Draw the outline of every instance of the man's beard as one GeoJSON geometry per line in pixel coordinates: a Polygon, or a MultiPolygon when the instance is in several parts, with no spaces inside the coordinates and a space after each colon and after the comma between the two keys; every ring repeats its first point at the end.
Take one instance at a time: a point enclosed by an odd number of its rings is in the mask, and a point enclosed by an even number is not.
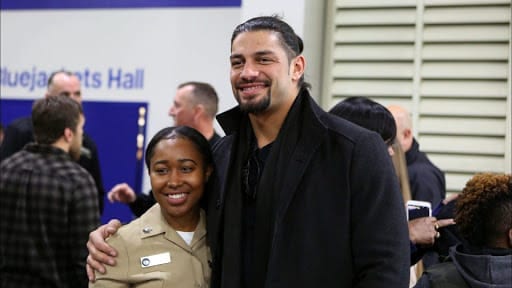
{"type": "MultiPolygon", "coordinates": [[[[238,101],[239,103],[240,110],[243,112],[254,114],[258,114],[264,112],[270,106],[271,100],[271,96],[269,92],[261,101],[260,101],[256,103],[240,103],[240,100],[238,101]]],[[[239,99],[241,98],[239,96],[238,99],[239,99]]]]}

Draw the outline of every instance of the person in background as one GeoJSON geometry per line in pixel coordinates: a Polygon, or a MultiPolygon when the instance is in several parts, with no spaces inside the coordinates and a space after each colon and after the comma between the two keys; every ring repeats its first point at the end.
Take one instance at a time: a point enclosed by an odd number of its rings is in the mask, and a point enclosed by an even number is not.
{"type": "Polygon", "coordinates": [[[432,207],[436,207],[446,196],[445,177],[444,173],[428,159],[427,155],[419,150],[419,145],[414,137],[412,129],[412,123],[409,112],[403,107],[396,105],[392,105],[387,107],[392,114],[396,122],[397,128],[397,138],[399,142],[406,154],[406,158],[412,196],[412,200],[417,200],[430,202],[432,207]]]}
{"type": "MultiPolygon", "coordinates": [[[[443,200],[446,196],[446,189],[445,176],[442,170],[441,170],[430,161],[425,153],[420,151],[419,144],[414,137],[413,132],[412,122],[409,111],[402,107],[397,105],[391,105],[386,108],[392,113],[397,125],[397,139],[405,152],[410,185],[413,200],[417,200],[430,202],[433,208],[440,206],[445,206],[443,200]]],[[[443,248],[438,248],[436,252],[432,250],[426,252],[423,258],[423,265],[427,267],[440,261],[448,251],[447,248],[451,245],[455,243],[456,237],[456,232],[453,226],[442,229],[444,237],[436,245],[446,246],[443,248]]],[[[446,215],[445,211],[453,211],[454,202],[448,202],[448,207],[442,207],[443,213],[438,214],[440,218],[453,218],[453,213],[446,215]]]]}
{"type": "MultiPolygon", "coordinates": [[[[174,120],[176,126],[188,126],[193,128],[200,132],[208,140],[212,148],[221,137],[214,131],[214,121],[218,108],[218,97],[214,88],[208,83],[190,81],[179,85],[172,105],[169,110],[169,114],[174,120]]],[[[107,197],[111,203],[118,202],[128,204],[133,214],[138,217],[155,204],[155,200],[150,190],[147,194],[137,193],[126,183],[118,183],[108,192],[107,197]]]]}
{"type": "MultiPolygon", "coordinates": [[[[263,16],[250,19],[236,27],[231,37],[231,83],[237,106],[216,117],[227,134],[214,146],[215,174],[207,198],[207,220],[208,242],[212,251],[212,270],[211,287],[237,288],[264,287],[385,287],[406,288],[409,282],[409,256],[403,252],[409,249],[405,211],[398,184],[385,145],[377,134],[328,113],[315,103],[304,80],[305,60],[302,40],[287,23],[277,17],[263,16]]],[[[107,246],[102,238],[116,230],[116,223],[110,222],[91,233],[87,246],[90,250],[88,276],[94,280],[93,268],[105,271],[102,263],[113,263],[115,250],[107,246]]]]}
{"type": "MultiPolygon", "coordinates": [[[[0,147],[0,162],[16,152],[21,150],[26,144],[34,141],[32,121],[31,117],[23,117],[15,120],[8,125],[5,130],[5,136],[3,144],[0,147]]],[[[104,192],[103,184],[98,153],[96,144],[90,136],[84,132],[82,148],[78,162],[83,167],[90,173],[94,180],[98,193],[97,197],[99,206],[99,213],[101,214],[103,210],[104,192]]],[[[45,95],[46,98],[61,95],[68,97],[80,104],[82,103],[81,83],[78,77],[74,74],[68,71],[60,70],[51,74],[48,79],[47,91],[45,95]]]]}
{"type": "Polygon", "coordinates": [[[199,203],[213,169],[213,160],[210,145],[203,135],[194,129],[186,126],[163,128],[152,138],[147,147],[145,159],[151,182],[152,191],[157,203],[137,219],[119,229],[117,233],[107,239],[107,243],[119,251],[118,260],[119,265],[107,268],[106,273],[98,275],[97,281],[89,287],[208,287],[210,276],[210,268],[208,263],[211,259],[206,242],[206,217],[204,211],[200,209],[199,203]]]}
{"type": "Polygon", "coordinates": [[[6,159],[0,165],[0,196],[2,200],[2,209],[0,209],[0,287],[6,288],[41,287],[87,287],[88,280],[85,271],[85,262],[87,251],[84,246],[89,232],[100,224],[96,187],[90,174],[76,163],[82,146],[83,127],[85,121],[81,105],[65,96],[55,96],[41,99],[35,102],[32,109],[32,119],[35,141],[6,159]]]}
{"type": "MultiPolygon", "coordinates": [[[[393,116],[388,109],[382,105],[366,97],[349,97],[336,104],[329,112],[365,128],[378,133],[386,144],[388,148],[389,155],[392,157],[396,156],[395,152],[392,148],[392,144],[395,143],[397,132],[396,124],[393,116]]],[[[439,229],[454,224],[453,219],[447,219],[439,220],[434,217],[424,217],[408,221],[409,233],[409,238],[411,242],[411,265],[415,264],[423,255],[425,251],[416,248],[421,247],[425,248],[434,245],[436,239],[440,237],[439,229]]],[[[395,166],[395,171],[403,171],[399,177],[407,178],[407,171],[395,166]]],[[[410,199],[410,195],[401,191],[405,202],[410,199]]],[[[398,153],[403,153],[403,151],[398,151],[398,153]]]]}
{"type": "Polygon", "coordinates": [[[221,137],[215,132],[214,125],[214,120],[218,110],[218,97],[216,91],[210,84],[202,82],[190,81],[179,85],[174,98],[173,103],[170,108],[168,115],[174,119],[175,125],[192,127],[200,132],[209,142],[212,147],[221,137]]]}
{"type": "Polygon", "coordinates": [[[405,161],[405,155],[399,144],[397,144],[396,135],[397,133],[396,124],[392,115],[384,106],[366,97],[358,96],[349,97],[339,102],[329,110],[329,113],[347,120],[369,130],[376,132],[380,135],[388,148],[388,152],[392,159],[395,172],[399,180],[400,188],[404,202],[411,200],[411,195],[408,176],[405,161]]]}
{"type": "Polygon", "coordinates": [[[499,174],[483,173],[474,175],[467,183],[456,203],[455,217],[459,230],[465,241],[450,248],[450,261],[434,265],[427,268],[415,287],[419,288],[440,287],[461,287],[482,288],[501,287],[505,288],[512,287],[512,174],[499,174]]]}

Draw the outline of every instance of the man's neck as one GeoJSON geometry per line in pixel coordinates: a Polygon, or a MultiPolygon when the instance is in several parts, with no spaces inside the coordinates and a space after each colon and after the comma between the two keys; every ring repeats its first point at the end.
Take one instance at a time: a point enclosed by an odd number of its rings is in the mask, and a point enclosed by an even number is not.
{"type": "Polygon", "coordinates": [[[67,153],[69,153],[70,145],[69,143],[64,140],[64,139],[61,138],[52,144],[50,145],[56,148],[58,148],[66,152],[67,153]]]}
{"type": "Polygon", "coordinates": [[[200,123],[195,127],[194,128],[198,131],[208,140],[209,140],[214,136],[215,132],[215,131],[213,127],[213,120],[209,121],[205,121],[207,120],[204,121],[200,123]]]}

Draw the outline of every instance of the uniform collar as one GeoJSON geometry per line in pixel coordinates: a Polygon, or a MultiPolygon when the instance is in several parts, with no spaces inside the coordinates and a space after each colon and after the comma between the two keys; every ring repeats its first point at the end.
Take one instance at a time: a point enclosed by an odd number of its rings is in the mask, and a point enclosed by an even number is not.
{"type": "Polygon", "coordinates": [[[206,228],[205,213],[201,208],[200,213],[200,219],[195,231],[194,230],[194,235],[190,246],[186,244],[179,234],[168,224],[163,215],[159,204],[157,202],[141,217],[140,234],[141,239],[152,237],[161,234],[165,234],[165,238],[186,249],[190,249],[192,247],[199,241],[206,236],[206,228]]]}

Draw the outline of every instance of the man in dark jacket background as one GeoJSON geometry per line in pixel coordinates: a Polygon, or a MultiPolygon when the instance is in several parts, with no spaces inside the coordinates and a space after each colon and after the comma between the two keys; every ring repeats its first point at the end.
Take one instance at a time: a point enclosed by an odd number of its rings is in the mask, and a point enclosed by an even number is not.
{"type": "Polygon", "coordinates": [[[413,200],[429,201],[434,209],[446,196],[445,177],[444,173],[428,159],[427,155],[419,150],[419,145],[413,134],[412,122],[408,111],[402,106],[392,105],[387,107],[395,119],[397,126],[397,138],[406,154],[406,158],[412,196],[413,200]]]}
{"type": "MultiPolygon", "coordinates": [[[[413,200],[417,200],[430,202],[433,209],[437,207],[446,196],[445,173],[432,163],[424,152],[420,151],[419,144],[414,137],[413,132],[413,127],[409,111],[402,107],[397,105],[392,105],[387,107],[395,119],[397,126],[397,139],[405,152],[411,195],[413,200]]],[[[433,264],[439,263],[439,253],[432,250],[428,250],[423,257],[423,264],[427,267],[433,264]]],[[[452,214],[447,218],[452,218],[452,214]]]]}
{"type": "MultiPolygon", "coordinates": [[[[302,54],[303,43],[290,26],[276,17],[257,17],[239,25],[234,31],[231,41],[231,82],[234,95],[240,105],[216,117],[226,133],[214,148],[216,174],[208,196],[207,218],[208,240],[213,255],[211,287],[247,288],[252,287],[409,287],[409,245],[405,209],[391,162],[384,143],[377,134],[325,112],[313,100],[304,81],[305,59],[302,54]]],[[[105,247],[103,239],[115,230],[116,224],[110,223],[92,232],[89,243],[89,278],[93,278],[92,268],[104,269],[98,261],[105,262],[108,258],[97,249],[113,254],[112,248],[105,247]]]]}

